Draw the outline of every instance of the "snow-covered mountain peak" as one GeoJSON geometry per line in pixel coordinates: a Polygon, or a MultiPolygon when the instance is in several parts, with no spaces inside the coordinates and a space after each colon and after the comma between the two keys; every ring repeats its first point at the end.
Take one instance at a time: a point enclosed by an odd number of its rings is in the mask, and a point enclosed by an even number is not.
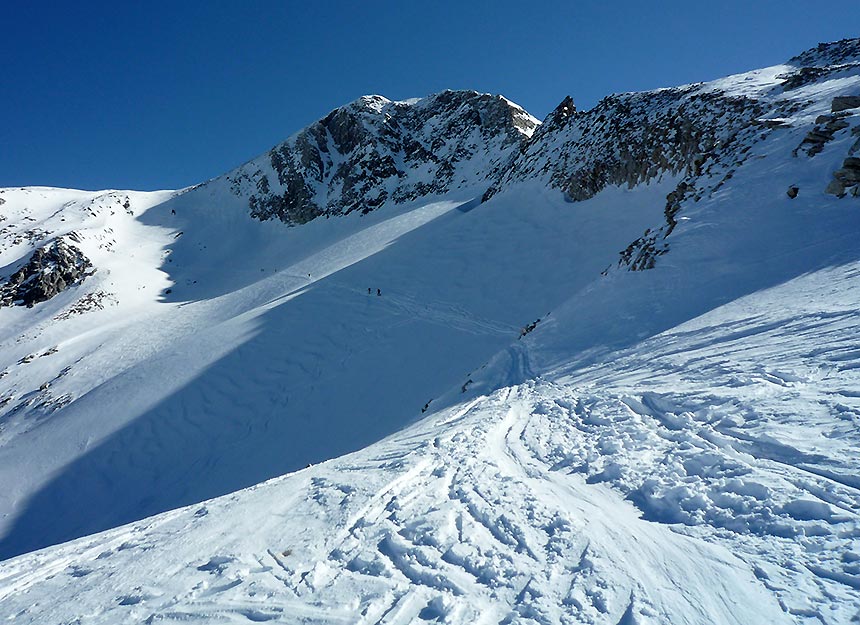
{"type": "Polygon", "coordinates": [[[498,176],[510,158],[529,138],[539,122],[520,107],[502,97],[470,91],[448,90],[419,99],[396,102],[377,95],[365,96],[335,110],[262,156],[210,184],[228,184],[234,194],[246,199],[252,215],[260,219],[276,218],[291,224],[304,223],[318,216],[344,215],[354,211],[368,212],[388,201],[400,203],[457,190],[473,189],[473,195],[480,195],[498,176]]]}
{"type": "Polygon", "coordinates": [[[376,113],[380,113],[386,105],[390,105],[392,101],[380,95],[372,94],[370,95],[365,95],[358,98],[347,106],[370,111],[376,113]]]}

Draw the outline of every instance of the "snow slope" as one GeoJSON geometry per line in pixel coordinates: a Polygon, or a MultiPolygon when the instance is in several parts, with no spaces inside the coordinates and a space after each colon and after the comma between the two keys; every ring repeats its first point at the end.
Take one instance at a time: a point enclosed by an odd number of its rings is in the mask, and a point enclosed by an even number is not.
{"type": "Polygon", "coordinates": [[[23,623],[205,622],[400,623],[849,623],[860,619],[860,352],[856,345],[860,299],[860,199],[824,192],[859,140],[860,107],[841,114],[817,154],[807,154],[808,136],[827,137],[832,98],[860,94],[859,51],[849,42],[777,67],[675,90],[614,97],[595,112],[550,116],[483,204],[484,184],[291,228],[247,218],[247,197],[229,192],[222,180],[178,193],[120,195],[40,189],[4,190],[4,266],[13,267],[29,244],[73,228],[97,270],[81,284],[32,309],[0,308],[1,397],[0,470],[1,480],[0,614],[23,623]],[[666,140],[662,128],[692,108],[691,126],[666,140]],[[664,165],[640,169],[651,148],[664,165]],[[624,115],[641,115],[643,123],[624,129],[624,115]],[[75,311],[89,297],[102,307],[75,311]],[[711,141],[707,158],[694,151],[711,141]]]}
{"type": "Polygon", "coordinates": [[[547,371],[537,380],[497,391],[438,413],[368,449],[217,499],[6,562],[2,567],[3,611],[21,622],[207,622],[398,623],[431,621],[454,622],[849,623],[859,610],[860,498],[854,472],[858,431],[857,374],[845,352],[855,344],[858,261],[808,275],[754,297],[738,300],[575,375],[547,371]],[[821,335],[823,326],[830,341],[822,353],[838,355],[827,370],[808,356],[810,335],[821,335]],[[853,299],[853,308],[827,298],[835,288],[853,299]],[[781,370],[761,366],[779,350],[781,370]]]}
{"type": "Polygon", "coordinates": [[[419,415],[423,406],[517,338],[521,327],[556,306],[566,295],[557,285],[581,286],[611,260],[604,251],[619,249],[659,215],[659,199],[667,189],[656,187],[628,206],[606,197],[600,213],[571,212],[561,198],[547,198],[536,211],[532,192],[460,212],[463,202],[450,199],[312,223],[296,229],[239,218],[201,221],[184,196],[150,210],[142,219],[172,226],[135,224],[135,242],[157,235],[172,260],[151,276],[135,273],[135,293],[149,293],[146,304],[119,302],[112,317],[108,309],[88,314],[90,325],[52,322],[61,303],[48,302],[43,309],[1,309],[22,319],[20,327],[9,323],[2,353],[10,355],[10,375],[0,380],[13,398],[4,424],[0,471],[13,486],[2,494],[6,533],[0,553],[12,555],[245,487],[275,476],[362,447],[394,431],[419,415]],[[569,232],[577,229],[584,243],[571,250],[569,232]],[[52,351],[57,350],[15,368],[19,359],[52,351]]]}

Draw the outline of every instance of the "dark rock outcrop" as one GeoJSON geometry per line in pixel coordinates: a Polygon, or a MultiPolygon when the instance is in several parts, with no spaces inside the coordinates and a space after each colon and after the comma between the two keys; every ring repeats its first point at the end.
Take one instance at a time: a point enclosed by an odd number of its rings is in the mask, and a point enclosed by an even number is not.
{"type": "Polygon", "coordinates": [[[577,112],[568,108],[564,101],[536,131],[523,153],[516,158],[503,183],[545,176],[550,185],[563,191],[567,199],[574,202],[589,199],[608,186],[621,185],[629,187],[648,182],[665,174],[700,175],[715,158],[726,152],[740,133],[754,133],[760,130],[754,123],[764,112],[763,106],[750,98],[728,95],[694,85],[688,87],[609,96],[588,112],[577,112]]]}
{"type": "Polygon", "coordinates": [[[320,216],[344,215],[356,211],[367,213],[388,200],[398,203],[477,184],[487,189],[498,178],[510,159],[525,143],[538,123],[526,112],[503,97],[469,91],[446,91],[417,101],[393,102],[379,96],[366,96],[336,110],[256,160],[227,175],[234,193],[247,197],[252,216],[262,220],[277,218],[289,224],[301,224],[320,216]]]}
{"type": "Polygon", "coordinates": [[[568,120],[577,113],[577,111],[572,97],[567,95],[560,103],[547,117],[542,124],[543,132],[547,133],[564,127],[568,120]]]}
{"type": "Polygon", "coordinates": [[[839,113],[830,115],[821,115],[816,119],[814,128],[808,132],[801,143],[793,152],[796,157],[800,151],[805,152],[808,156],[812,157],[821,152],[826,144],[832,140],[837,132],[848,127],[849,123],[844,119],[845,113],[839,113]]]}
{"type": "Polygon", "coordinates": [[[848,96],[840,96],[834,97],[831,103],[831,112],[835,113],[849,109],[860,107],[860,96],[855,96],[852,95],[848,96]]]}
{"type": "Polygon", "coordinates": [[[640,271],[654,268],[657,257],[668,252],[668,246],[661,240],[665,238],[665,235],[659,231],[653,231],[649,229],[644,232],[643,236],[635,240],[624,250],[620,254],[620,258],[617,266],[622,267],[626,266],[630,271],[640,271]]]}
{"type": "Polygon", "coordinates": [[[50,299],[70,286],[78,284],[86,277],[91,266],[89,259],[76,247],[59,238],[34,251],[28,262],[0,284],[0,306],[20,305],[31,307],[40,302],[50,299]]]}
{"type": "Polygon", "coordinates": [[[849,193],[855,197],[860,196],[860,158],[849,156],[843,162],[842,167],[834,172],[834,178],[824,192],[840,197],[843,197],[849,193]]]}

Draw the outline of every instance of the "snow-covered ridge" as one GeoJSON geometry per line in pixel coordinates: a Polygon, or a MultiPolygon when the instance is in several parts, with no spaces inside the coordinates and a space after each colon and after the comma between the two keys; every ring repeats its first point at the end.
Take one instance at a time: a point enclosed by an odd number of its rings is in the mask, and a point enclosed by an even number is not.
{"type": "MultiPolygon", "coordinates": [[[[665,218],[622,252],[619,264],[635,269],[653,268],[656,258],[669,250],[665,240],[677,226],[677,213],[720,189],[755,151],[756,145],[789,133],[800,136],[797,148],[807,141],[819,146],[838,135],[860,136],[858,81],[860,77],[860,38],[822,45],[796,57],[787,64],[749,72],[709,82],[644,92],[611,95],[589,111],[577,111],[571,98],[565,98],[540,127],[485,198],[524,181],[538,179],[563,192],[568,200],[577,202],[588,199],[608,186],[632,187],[667,177],[679,178],[676,189],[666,197],[665,218]]],[[[860,149],[860,138],[842,156],[847,159],[835,173],[835,181],[825,177],[817,190],[840,196],[860,191],[860,163],[851,157],[860,149]]]]}
{"type": "MultiPolygon", "coordinates": [[[[366,96],[338,109],[259,158],[208,184],[230,185],[232,191],[247,201],[252,215],[261,219],[278,218],[290,224],[356,211],[367,212],[387,202],[401,203],[458,189],[471,189],[486,199],[512,185],[537,178],[562,191],[572,202],[587,198],[609,185],[635,186],[665,175],[685,174],[675,198],[667,203],[662,236],[674,229],[674,214],[686,196],[700,197],[704,186],[713,190],[724,176],[730,176],[763,130],[774,130],[791,117],[795,124],[808,123],[821,111],[820,100],[805,98],[804,86],[825,78],[846,80],[843,91],[851,92],[851,77],[858,75],[858,39],[819,45],[781,65],[706,83],[609,96],[590,111],[577,112],[571,98],[566,98],[542,124],[504,97],[465,91],[447,91],[420,99],[396,102],[378,95],[366,96]]],[[[659,250],[654,240],[636,244],[659,250]]]]}
{"type": "Polygon", "coordinates": [[[228,184],[234,193],[246,199],[252,215],[260,219],[276,218],[291,224],[303,223],[320,216],[342,215],[355,211],[368,212],[388,201],[399,203],[471,187],[480,195],[498,175],[510,157],[530,136],[539,122],[518,106],[503,97],[469,91],[446,91],[417,100],[391,101],[381,96],[365,96],[337,109],[273,149],[267,154],[208,184],[228,184]]]}

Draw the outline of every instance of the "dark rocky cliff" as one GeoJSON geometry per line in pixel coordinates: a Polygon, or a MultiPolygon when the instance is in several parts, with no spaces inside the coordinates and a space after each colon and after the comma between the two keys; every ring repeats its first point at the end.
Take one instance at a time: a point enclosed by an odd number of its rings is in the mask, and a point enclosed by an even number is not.
{"type": "Polygon", "coordinates": [[[227,175],[233,192],[247,197],[251,214],[260,219],[279,219],[290,224],[300,224],[320,216],[342,215],[355,211],[368,212],[388,201],[399,203],[425,196],[441,194],[463,187],[489,185],[498,178],[512,156],[520,150],[538,123],[522,109],[502,97],[470,91],[446,91],[417,101],[393,102],[379,96],[366,96],[337,109],[264,155],[227,175]]]}
{"type": "Polygon", "coordinates": [[[91,264],[89,260],[78,248],[62,239],[58,238],[35,250],[26,264],[12,274],[0,284],[0,306],[21,305],[29,307],[53,297],[70,286],[81,282],[86,276],[91,264]]]}

